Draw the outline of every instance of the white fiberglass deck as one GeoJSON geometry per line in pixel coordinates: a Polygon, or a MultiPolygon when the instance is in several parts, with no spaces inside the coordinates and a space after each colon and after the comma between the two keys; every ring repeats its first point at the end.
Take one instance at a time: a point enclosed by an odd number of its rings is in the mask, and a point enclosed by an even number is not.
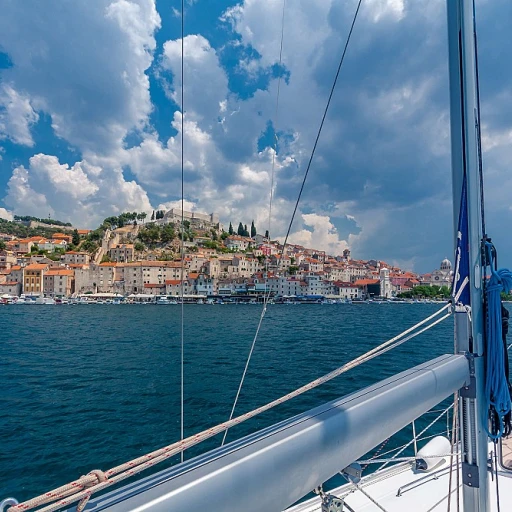
{"type": "MultiPolygon", "coordinates": [[[[412,464],[407,462],[395,466],[376,474],[371,474],[363,478],[359,484],[364,493],[349,484],[333,489],[328,493],[341,498],[345,496],[345,506],[344,511],[351,512],[420,512],[446,512],[448,503],[448,497],[450,466],[449,461],[445,461],[438,469],[430,472],[417,472],[412,469],[412,464]],[[368,496],[379,504],[381,508],[371,501],[368,496]]],[[[512,471],[505,471],[500,467],[498,473],[498,480],[501,511],[512,510],[512,471]]],[[[287,509],[286,512],[321,512],[320,498],[314,498],[308,501],[287,509]]],[[[498,511],[496,499],[496,481],[489,471],[490,510],[494,512],[498,511]]],[[[454,463],[452,477],[451,510],[457,512],[457,498],[456,494],[457,480],[454,463]]],[[[512,460],[512,439],[504,440],[503,453],[504,464],[512,460]]],[[[462,510],[462,478],[459,474],[459,482],[460,510],[462,510]]],[[[490,443],[489,452],[495,448],[490,443]]]]}

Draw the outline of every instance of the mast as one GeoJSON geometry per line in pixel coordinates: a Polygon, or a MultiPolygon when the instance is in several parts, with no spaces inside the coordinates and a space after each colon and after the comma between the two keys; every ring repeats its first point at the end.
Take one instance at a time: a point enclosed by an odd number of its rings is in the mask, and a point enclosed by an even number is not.
{"type": "Polygon", "coordinates": [[[489,496],[487,470],[488,450],[488,439],[484,425],[487,420],[484,395],[484,379],[485,357],[481,246],[483,235],[480,163],[480,145],[476,37],[474,13],[474,0],[447,0],[449,48],[450,101],[452,166],[455,243],[456,247],[459,233],[458,219],[465,206],[462,202],[464,182],[466,187],[467,207],[467,241],[460,248],[469,260],[468,270],[469,304],[471,308],[471,320],[464,307],[456,308],[455,320],[456,350],[466,352],[469,356],[472,369],[471,385],[461,390],[460,399],[460,433],[462,457],[463,502],[465,512],[487,512],[489,508],[489,496]]]}

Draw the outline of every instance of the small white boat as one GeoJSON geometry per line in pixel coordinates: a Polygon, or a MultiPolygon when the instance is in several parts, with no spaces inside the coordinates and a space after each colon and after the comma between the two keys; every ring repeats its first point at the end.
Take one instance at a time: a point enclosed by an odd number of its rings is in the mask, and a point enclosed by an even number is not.
{"type": "Polygon", "coordinates": [[[53,298],[49,297],[39,297],[35,299],[35,304],[40,305],[55,305],[55,301],[53,298]]]}

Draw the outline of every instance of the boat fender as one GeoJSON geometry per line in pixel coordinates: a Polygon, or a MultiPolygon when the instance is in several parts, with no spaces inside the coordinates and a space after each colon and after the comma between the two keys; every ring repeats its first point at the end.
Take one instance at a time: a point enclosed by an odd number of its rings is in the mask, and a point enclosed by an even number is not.
{"type": "Polygon", "coordinates": [[[451,452],[451,443],[445,436],[437,436],[432,439],[422,448],[418,452],[416,456],[416,465],[415,469],[418,471],[427,472],[432,470],[443,463],[444,463],[447,457],[451,452]]]}

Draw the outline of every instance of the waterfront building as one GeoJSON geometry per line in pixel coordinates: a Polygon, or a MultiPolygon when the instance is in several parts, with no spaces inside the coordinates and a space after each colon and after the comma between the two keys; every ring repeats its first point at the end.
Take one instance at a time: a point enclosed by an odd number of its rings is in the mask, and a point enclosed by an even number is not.
{"type": "MultiPolygon", "coordinates": [[[[178,279],[165,280],[165,294],[167,295],[180,296],[182,292],[182,280],[178,279]]],[[[188,279],[183,279],[183,295],[189,295],[194,294],[194,285],[190,283],[188,279]]]]}
{"type": "Polygon", "coordinates": [[[195,293],[199,295],[212,295],[217,294],[218,290],[218,284],[217,279],[209,277],[208,275],[203,274],[199,274],[195,281],[195,293]]]}
{"type": "Polygon", "coordinates": [[[23,283],[23,268],[19,265],[14,265],[9,269],[9,273],[7,276],[6,281],[17,282],[21,284],[23,283]]]}
{"type": "Polygon", "coordinates": [[[23,292],[27,294],[37,294],[42,295],[44,292],[44,277],[45,273],[49,270],[49,265],[42,263],[34,263],[30,264],[23,268],[23,292]]]}
{"type": "Polygon", "coordinates": [[[9,294],[7,295],[18,296],[21,294],[21,282],[11,281],[0,282],[0,295],[9,294]]]}
{"type": "Polygon", "coordinates": [[[66,297],[71,295],[75,291],[74,288],[75,281],[74,276],[74,271],[70,269],[49,269],[44,275],[43,288],[44,294],[53,297],[66,297]]]}
{"type": "Polygon", "coordinates": [[[380,296],[386,298],[391,298],[393,295],[393,288],[392,284],[390,280],[390,272],[388,268],[380,268],[379,274],[380,288],[380,296]]]}
{"type": "Polygon", "coordinates": [[[150,295],[159,296],[166,295],[167,288],[165,283],[145,283],[143,286],[143,294],[150,295]]]}
{"type": "Polygon", "coordinates": [[[363,296],[363,292],[362,288],[350,282],[334,281],[332,284],[332,296],[337,298],[348,299],[361,299],[363,296]]]}
{"type": "Polygon", "coordinates": [[[116,266],[112,263],[103,263],[99,265],[91,264],[89,267],[75,268],[75,289],[77,293],[96,293],[100,292],[105,293],[114,293],[115,270],[116,266]]]}
{"type": "Polygon", "coordinates": [[[357,287],[361,288],[363,298],[367,298],[380,296],[381,293],[380,288],[380,279],[360,279],[353,282],[357,287]]]}

